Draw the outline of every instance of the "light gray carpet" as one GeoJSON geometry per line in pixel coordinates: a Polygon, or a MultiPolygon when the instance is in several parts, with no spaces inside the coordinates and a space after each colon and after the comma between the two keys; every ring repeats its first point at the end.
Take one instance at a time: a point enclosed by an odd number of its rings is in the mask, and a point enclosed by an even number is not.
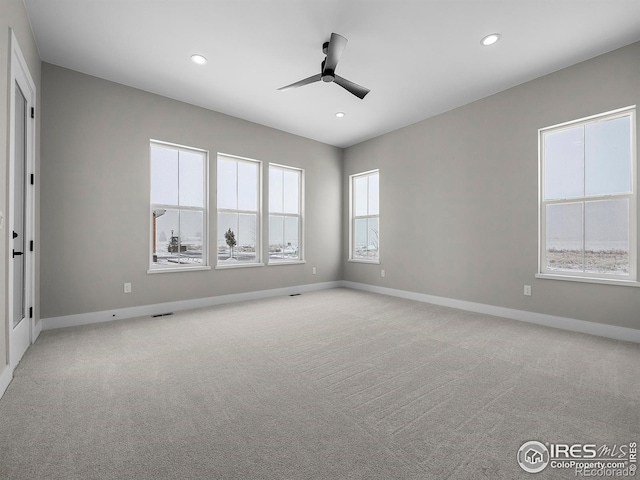
{"type": "Polygon", "coordinates": [[[526,440],[619,444],[640,439],[640,346],[348,289],[331,290],[227,305],[160,318],[142,318],[44,332],[26,354],[0,404],[0,479],[461,479],[574,478],[572,473],[550,470],[534,475],[523,472],[515,461],[518,448],[526,440]]]}

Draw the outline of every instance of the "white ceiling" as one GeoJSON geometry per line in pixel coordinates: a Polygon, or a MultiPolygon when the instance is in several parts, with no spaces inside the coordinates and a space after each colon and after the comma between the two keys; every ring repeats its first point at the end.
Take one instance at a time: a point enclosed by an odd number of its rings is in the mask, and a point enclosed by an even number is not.
{"type": "Polygon", "coordinates": [[[337,146],[346,147],[468,103],[551,72],[640,40],[640,0],[211,0],[24,0],[41,56],[44,61],[337,146]],[[321,46],[335,31],[349,40],[335,73],[372,90],[362,101],[335,84],[317,83],[281,93],[276,89],[320,72],[323,56],[321,46]],[[480,46],[481,37],[493,32],[500,32],[502,41],[491,47],[480,46]],[[189,59],[196,52],[209,58],[206,66],[196,66],[189,59]],[[347,113],[343,119],[334,117],[339,110],[347,113]]]}

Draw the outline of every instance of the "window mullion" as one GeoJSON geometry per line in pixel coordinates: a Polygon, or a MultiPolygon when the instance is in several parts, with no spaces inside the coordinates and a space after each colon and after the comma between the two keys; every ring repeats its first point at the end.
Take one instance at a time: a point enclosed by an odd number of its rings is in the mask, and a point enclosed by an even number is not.
{"type": "MultiPolygon", "coordinates": [[[[282,196],[281,200],[282,202],[282,209],[284,215],[285,205],[285,194],[284,175],[285,171],[286,170],[282,169],[281,174],[281,184],[282,186],[281,190],[282,196]]],[[[283,243],[284,241],[284,235],[283,237],[283,243]]]]}
{"type": "Polygon", "coordinates": [[[634,196],[634,193],[619,193],[615,194],[611,194],[594,196],[577,197],[547,200],[543,200],[540,202],[544,205],[564,204],[569,203],[589,202],[609,200],[623,199],[627,199],[632,200],[634,196]]]}
{"type": "Polygon", "coordinates": [[[228,209],[218,209],[218,212],[222,213],[241,214],[256,214],[258,213],[257,209],[256,211],[250,210],[228,209]]]}
{"type": "Polygon", "coordinates": [[[587,179],[586,162],[586,144],[587,140],[586,133],[586,127],[584,124],[582,127],[583,142],[582,143],[582,155],[583,177],[583,194],[582,209],[582,273],[586,272],[585,258],[586,258],[586,188],[587,179]]]}
{"type": "MultiPolygon", "coordinates": [[[[367,176],[367,187],[366,206],[366,211],[368,216],[370,212],[369,200],[370,192],[369,193],[370,183],[370,176],[367,176]]],[[[368,239],[368,232],[367,234],[367,241],[368,239]]],[[[368,223],[367,221],[367,225],[368,227],[368,223]]]]}
{"type": "Polygon", "coordinates": [[[284,251],[286,247],[286,218],[283,214],[282,229],[282,256],[284,259],[284,251]]]}
{"type": "Polygon", "coordinates": [[[582,272],[586,271],[585,259],[586,241],[586,201],[583,201],[582,204],[582,272]]]}
{"type": "Polygon", "coordinates": [[[582,127],[582,134],[583,138],[582,147],[582,155],[583,177],[583,198],[587,197],[586,187],[587,177],[586,179],[587,174],[586,169],[586,144],[587,140],[586,135],[586,128],[584,124],[582,127]]]}
{"type": "Polygon", "coordinates": [[[152,210],[156,209],[175,210],[181,210],[201,212],[205,213],[206,209],[204,207],[184,206],[169,204],[151,204],[152,210]]]}
{"type": "Polygon", "coordinates": [[[236,172],[235,179],[236,180],[235,185],[235,190],[236,210],[238,210],[239,206],[239,162],[236,161],[235,168],[236,172]]]}
{"type": "Polygon", "coordinates": [[[178,213],[178,233],[177,231],[178,239],[178,252],[177,250],[178,263],[180,266],[181,262],[180,258],[181,248],[181,244],[182,232],[181,223],[182,217],[180,205],[180,158],[182,152],[178,151],[178,160],[177,179],[176,177],[177,185],[177,191],[178,195],[177,199],[178,209],[177,207],[178,213]]]}

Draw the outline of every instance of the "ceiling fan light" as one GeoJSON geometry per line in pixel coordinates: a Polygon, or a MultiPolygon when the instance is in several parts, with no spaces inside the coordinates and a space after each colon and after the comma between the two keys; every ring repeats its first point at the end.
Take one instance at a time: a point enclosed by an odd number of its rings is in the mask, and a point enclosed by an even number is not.
{"type": "Polygon", "coordinates": [[[208,60],[203,56],[199,54],[193,54],[191,57],[191,59],[194,63],[199,65],[203,65],[207,64],[208,60]]]}
{"type": "Polygon", "coordinates": [[[500,34],[496,33],[493,33],[486,36],[481,40],[481,44],[484,46],[488,46],[492,45],[496,43],[500,40],[500,34]]]}

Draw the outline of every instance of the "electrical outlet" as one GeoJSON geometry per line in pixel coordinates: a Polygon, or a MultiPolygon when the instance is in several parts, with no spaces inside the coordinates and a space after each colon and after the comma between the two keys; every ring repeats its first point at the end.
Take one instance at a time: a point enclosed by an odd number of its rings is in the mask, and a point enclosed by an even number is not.
{"type": "Polygon", "coordinates": [[[316,267],[312,267],[312,274],[315,275],[316,275],[316,267]]]}
{"type": "Polygon", "coordinates": [[[132,289],[131,283],[124,283],[124,293],[131,293],[132,289]]]}
{"type": "Polygon", "coordinates": [[[530,285],[524,285],[524,295],[527,296],[531,296],[532,294],[532,290],[530,285]]]}
{"type": "Polygon", "coordinates": [[[385,277],[385,271],[383,268],[381,271],[381,277],[385,277]]]}

